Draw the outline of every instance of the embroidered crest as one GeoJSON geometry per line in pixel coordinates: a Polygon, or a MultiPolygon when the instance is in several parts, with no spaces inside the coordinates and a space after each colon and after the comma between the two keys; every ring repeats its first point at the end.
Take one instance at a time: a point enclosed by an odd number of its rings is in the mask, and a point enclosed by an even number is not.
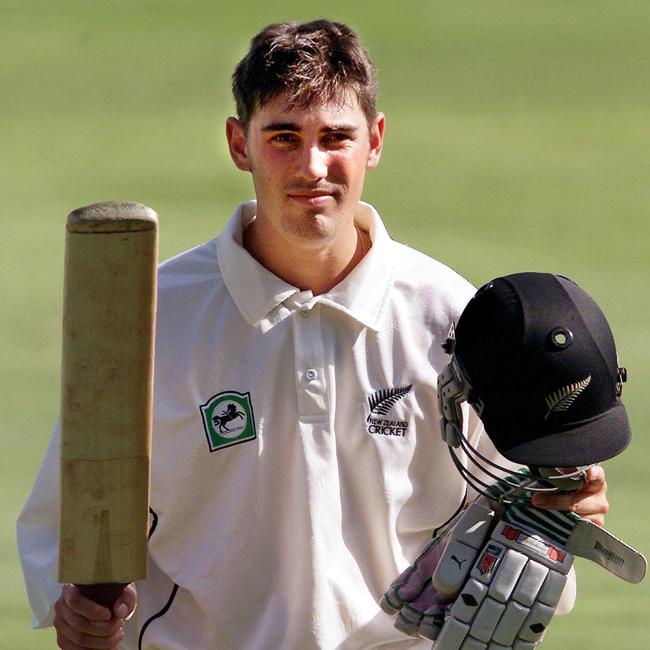
{"type": "Polygon", "coordinates": [[[370,413],[369,418],[373,415],[378,415],[385,416],[397,402],[406,396],[412,389],[412,384],[405,387],[386,389],[378,391],[368,398],[370,409],[370,413]]]}
{"type": "Polygon", "coordinates": [[[408,429],[408,422],[403,420],[391,419],[386,417],[394,406],[408,394],[413,388],[412,383],[407,386],[385,389],[377,391],[372,395],[368,397],[368,403],[370,411],[366,419],[366,425],[368,433],[372,435],[377,434],[401,437],[405,437],[408,429]]]}
{"type": "Polygon", "coordinates": [[[545,398],[546,403],[548,410],[544,418],[545,420],[549,417],[551,413],[567,411],[573,404],[577,398],[588,386],[591,380],[591,374],[584,379],[553,392],[545,398]]]}
{"type": "Polygon", "coordinates": [[[256,431],[250,393],[242,393],[235,391],[224,391],[210,398],[206,404],[200,406],[201,413],[210,451],[212,451],[251,440],[256,438],[256,431]]]}

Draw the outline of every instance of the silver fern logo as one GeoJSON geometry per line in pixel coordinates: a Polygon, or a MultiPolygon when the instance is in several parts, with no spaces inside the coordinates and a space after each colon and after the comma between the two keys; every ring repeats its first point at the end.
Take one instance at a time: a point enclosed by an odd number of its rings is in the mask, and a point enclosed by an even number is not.
{"type": "Polygon", "coordinates": [[[589,385],[591,381],[591,374],[584,379],[571,384],[548,395],[545,399],[548,410],[544,418],[546,420],[552,413],[565,412],[572,406],[575,401],[589,385]]]}
{"type": "Polygon", "coordinates": [[[373,395],[368,398],[370,409],[370,418],[373,414],[385,416],[397,402],[406,396],[412,389],[412,385],[405,386],[407,387],[387,389],[376,391],[373,395]]]}
{"type": "Polygon", "coordinates": [[[411,383],[408,386],[381,390],[377,391],[372,395],[368,397],[368,403],[370,412],[366,420],[368,433],[373,435],[377,434],[403,437],[407,434],[408,425],[407,421],[391,419],[386,417],[398,402],[411,392],[413,387],[411,383]]]}

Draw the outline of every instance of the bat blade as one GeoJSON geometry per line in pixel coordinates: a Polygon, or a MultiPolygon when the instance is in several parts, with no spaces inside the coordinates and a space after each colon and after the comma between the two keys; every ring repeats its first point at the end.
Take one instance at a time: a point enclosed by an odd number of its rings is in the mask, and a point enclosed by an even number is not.
{"type": "Polygon", "coordinates": [[[143,205],[123,202],[111,202],[86,206],[71,213],[67,219],[64,285],[61,401],[61,496],[59,580],[80,585],[95,600],[113,601],[110,588],[100,589],[97,585],[123,585],[146,576],[146,556],[151,437],[158,222],[155,212],[143,205]]]}

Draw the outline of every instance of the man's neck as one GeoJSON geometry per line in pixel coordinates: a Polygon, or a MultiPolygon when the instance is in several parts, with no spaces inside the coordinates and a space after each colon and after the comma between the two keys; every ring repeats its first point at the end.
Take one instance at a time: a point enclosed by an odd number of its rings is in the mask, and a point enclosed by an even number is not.
{"type": "Polygon", "coordinates": [[[245,229],[243,235],[243,247],[264,267],[285,281],[302,290],[311,290],[314,295],[326,293],[343,280],[361,260],[371,247],[370,235],[360,230],[353,224],[342,231],[335,241],[322,245],[314,243],[300,245],[277,236],[272,230],[264,228],[262,224],[254,220],[245,229]]]}

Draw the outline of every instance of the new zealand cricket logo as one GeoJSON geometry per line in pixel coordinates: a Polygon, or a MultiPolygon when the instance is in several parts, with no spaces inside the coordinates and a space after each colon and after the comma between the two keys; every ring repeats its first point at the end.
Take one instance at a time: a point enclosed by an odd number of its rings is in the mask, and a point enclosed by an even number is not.
{"type": "Polygon", "coordinates": [[[256,431],[250,393],[241,393],[234,391],[225,391],[210,398],[206,404],[200,406],[201,413],[210,451],[215,451],[219,449],[255,439],[256,431]]]}
{"type": "Polygon", "coordinates": [[[401,437],[405,437],[408,430],[408,422],[403,420],[394,419],[390,419],[386,417],[394,406],[409,394],[413,387],[411,383],[407,386],[380,390],[368,397],[368,404],[370,411],[366,419],[366,426],[368,433],[372,435],[377,434],[401,437]]]}

